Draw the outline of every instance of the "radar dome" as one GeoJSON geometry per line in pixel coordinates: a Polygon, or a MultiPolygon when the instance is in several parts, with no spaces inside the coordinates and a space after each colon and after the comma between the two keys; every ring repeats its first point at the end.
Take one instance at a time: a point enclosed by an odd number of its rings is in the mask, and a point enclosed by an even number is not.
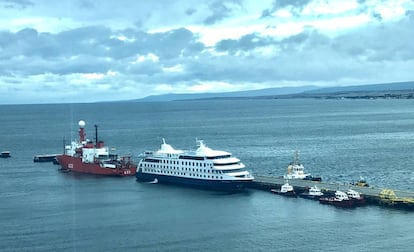
{"type": "Polygon", "coordinates": [[[78,122],[79,127],[84,128],[86,124],[85,121],[81,120],[78,122]]]}

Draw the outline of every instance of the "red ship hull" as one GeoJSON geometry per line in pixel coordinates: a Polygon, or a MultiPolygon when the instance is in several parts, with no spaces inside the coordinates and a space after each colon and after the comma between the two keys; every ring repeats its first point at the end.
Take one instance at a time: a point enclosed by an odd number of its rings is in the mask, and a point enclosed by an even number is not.
{"type": "Polygon", "coordinates": [[[56,157],[58,161],[64,171],[71,171],[79,173],[92,174],[98,175],[113,176],[134,176],[136,173],[136,165],[129,162],[121,162],[117,164],[115,168],[104,167],[99,163],[83,163],[81,157],[75,157],[67,155],[60,155],[56,157]]]}

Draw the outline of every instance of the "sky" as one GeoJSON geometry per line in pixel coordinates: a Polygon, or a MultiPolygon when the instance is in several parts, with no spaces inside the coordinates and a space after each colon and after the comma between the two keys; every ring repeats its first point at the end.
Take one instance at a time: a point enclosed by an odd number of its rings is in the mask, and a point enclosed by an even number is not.
{"type": "Polygon", "coordinates": [[[59,1],[39,0],[0,0],[0,104],[63,103],[125,100],[142,98],[151,95],[174,93],[224,92],[269,88],[313,85],[322,87],[414,81],[414,0],[219,0],[118,0],[63,0],[59,1]]]}

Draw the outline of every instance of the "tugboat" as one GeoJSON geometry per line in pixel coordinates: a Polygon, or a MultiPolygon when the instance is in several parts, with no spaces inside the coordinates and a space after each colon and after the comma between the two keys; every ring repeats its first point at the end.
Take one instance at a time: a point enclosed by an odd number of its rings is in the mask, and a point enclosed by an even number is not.
{"type": "Polygon", "coordinates": [[[360,179],[356,182],[355,183],[356,186],[365,187],[369,187],[369,185],[365,179],[361,176],[360,175],[360,179]]]}
{"type": "Polygon", "coordinates": [[[105,146],[104,142],[98,140],[98,136],[97,125],[95,125],[95,135],[96,139],[95,143],[85,138],[84,128],[86,123],[82,120],[78,122],[79,128],[79,141],[71,141],[71,145],[66,145],[64,154],[56,156],[57,160],[61,166],[61,170],[65,172],[73,172],[99,175],[114,176],[134,176],[136,172],[136,165],[131,161],[130,157],[123,157],[119,158],[115,155],[109,153],[109,148],[105,146]]]}
{"type": "Polygon", "coordinates": [[[294,161],[289,164],[288,167],[287,171],[287,175],[283,175],[285,179],[299,179],[317,181],[322,181],[321,177],[314,177],[309,173],[305,173],[304,170],[304,165],[300,162],[299,157],[299,153],[296,149],[294,156],[294,161]]]}
{"type": "Polygon", "coordinates": [[[350,208],[354,207],[355,205],[353,200],[349,199],[349,198],[345,192],[340,191],[336,191],[334,197],[321,197],[319,200],[320,203],[323,204],[333,205],[337,207],[350,208]]]}
{"type": "Polygon", "coordinates": [[[286,181],[286,183],[282,185],[280,189],[271,189],[270,191],[273,193],[285,196],[292,197],[297,197],[296,193],[293,188],[294,187],[287,182],[289,181],[286,181]]]}
{"type": "Polygon", "coordinates": [[[300,197],[309,199],[318,200],[324,195],[319,188],[315,185],[315,186],[310,187],[308,191],[303,193],[299,194],[300,197]]]}
{"type": "Polygon", "coordinates": [[[356,206],[361,206],[366,204],[366,202],[365,197],[364,197],[358,192],[354,190],[350,189],[346,192],[348,196],[351,200],[353,200],[356,206]]]}

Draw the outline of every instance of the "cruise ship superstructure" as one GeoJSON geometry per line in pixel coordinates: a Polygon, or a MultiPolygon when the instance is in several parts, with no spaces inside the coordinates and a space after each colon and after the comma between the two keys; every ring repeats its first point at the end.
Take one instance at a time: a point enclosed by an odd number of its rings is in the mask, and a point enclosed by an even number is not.
{"type": "Polygon", "coordinates": [[[227,151],[214,150],[206,146],[202,140],[197,140],[198,148],[194,151],[185,151],[175,149],[163,140],[160,150],[153,152],[145,152],[143,157],[139,163],[137,168],[136,177],[138,181],[180,184],[189,186],[200,187],[219,190],[239,190],[244,188],[246,184],[253,180],[253,176],[245,169],[245,165],[237,158],[227,151]]]}

